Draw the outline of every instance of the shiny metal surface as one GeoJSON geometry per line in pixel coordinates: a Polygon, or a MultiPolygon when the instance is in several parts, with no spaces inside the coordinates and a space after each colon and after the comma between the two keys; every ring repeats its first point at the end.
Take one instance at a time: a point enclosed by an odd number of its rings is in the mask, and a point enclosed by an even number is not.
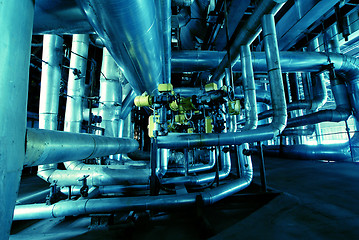
{"type": "Polygon", "coordinates": [[[90,170],[57,170],[52,173],[49,177],[48,182],[52,183],[55,182],[59,186],[81,186],[82,182],[78,180],[84,176],[88,176],[87,179],[87,184],[90,186],[97,186],[120,185],[149,185],[150,168],[144,169],[119,169],[111,168],[104,166],[99,166],[98,168],[90,170]]]}
{"type": "Polygon", "coordinates": [[[256,92],[253,69],[249,45],[242,45],[240,54],[242,61],[241,60],[242,68],[243,87],[244,93],[244,106],[245,112],[246,122],[244,126],[241,130],[249,130],[257,128],[258,120],[257,105],[256,96],[256,92]]]}
{"type": "MultiPolygon", "coordinates": [[[[161,30],[162,35],[164,50],[164,74],[162,83],[171,83],[171,42],[172,38],[171,31],[171,18],[172,14],[171,5],[171,0],[159,0],[161,4],[160,15],[160,20],[162,28],[162,32],[161,30]]],[[[185,2],[187,1],[183,1],[181,2],[185,2]]]]}
{"type": "MultiPolygon", "coordinates": [[[[63,57],[63,40],[62,36],[54,35],[44,35],[43,38],[42,66],[40,95],[39,104],[39,129],[58,130],[58,115],[60,91],[61,73],[61,68],[63,57]]],[[[38,166],[37,175],[43,179],[47,179],[48,175],[57,168],[57,164],[51,164],[42,165],[38,166]]]]}
{"type": "Polygon", "coordinates": [[[189,148],[203,146],[213,146],[236,145],[240,145],[244,143],[251,143],[251,142],[268,140],[272,139],[283,131],[286,126],[287,115],[286,108],[286,103],[282,78],[277,41],[276,38],[274,19],[273,15],[265,15],[263,18],[263,28],[266,58],[269,80],[271,88],[272,108],[274,112],[272,123],[268,126],[259,129],[255,129],[238,133],[202,134],[169,134],[166,136],[161,136],[157,138],[158,142],[158,147],[163,148],[172,148],[176,149],[181,148],[189,148]]]}
{"type": "Polygon", "coordinates": [[[57,130],[57,122],[59,103],[60,86],[61,76],[61,67],[63,55],[63,37],[56,35],[44,35],[43,40],[42,69],[39,108],[39,128],[53,130],[57,130]]]}
{"type": "Polygon", "coordinates": [[[33,30],[33,34],[68,34],[95,33],[92,27],[89,23],[86,17],[78,6],[75,0],[36,0],[35,5],[34,23],[33,30]]]}
{"type": "Polygon", "coordinates": [[[13,211],[18,191],[24,158],[24,150],[26,119],[30,56],[31,44],[31,37],[33,24],[34,4],[32,0],[26,0],[22,1],[1,1],[0,8],[0,29],[1,33],[0,40],[1,55],[0,62],[0,87],[1,91],[0,98],[2,105],[0,109],[0,140],[1,144],[0,153],[0,197],[0,232],[0,239],[8,239],[12,220],[13,211]]]}
{"type": "Polygon", "coordinates": [[[141,94],[146,91],[150,94],[156,93],[158,83],[162,81],[162,66],[163,60],[161,57],[164,50],[160,43],[162,36],[159,32],[156,16],[155,5],[154,0],[143,1],[139,0],[128,1],[126,0],[111,0],[106,2],[99,0],[77,0],[78,4],[81,6],[89,21],[99,36],[104,42],[106,47],[122,70],[125,76],[137,94],[141,94]]]}
{"type": "Polygon", "coordinates": [[[292,6],[278,22],[277,25],[277,30],[279,45],[280,50],[289,50],[299,39],[306,30],[319,19],[337,4],[339,0],[296,0],[296,3],[292,5],[292,6]]]}
{"type": "Polygon", "coordinates": [[[230,62],[227,53],[223,58],[223,59],[216,69],[212,76],[210,80],[212,82],[217,82],[223,77],[225,68],[229,66],[229,64],[234,65],[239,57],[240,53],[240,49],[241,45],[250,45],[258,35],[260,32],[261,17],[265,14],[268,14],[274,12],[279,9],[286,0],[262,0],[258,2],[254,12],[241,28],[241,31],[235,36],[231,38],[235,39],[230,47],[230,51],[231,55],[230,58],[230,62]]]}
{"type": "Polygon", "coordinates": [[[26,157],[24,165],[29,166],[35,166],[43,164],[62,162],[68,161],[85,159],[131,152],[137,150],[138,146],[138,142],[133,139],[104,137],[96,135],[65,132],[35,129],[27,129],[26,157]]]}
{"type": "Polygon", "coordinates": [[[170,209],[190,207],[202,200],[205,205],[212,204],[241,190],[249,186],[253,178],[253,172],[252,163],[250,157],[247,157],[245,163],[244,176],[229,183],[203,193],[194,193],[179,195],[164,195],[156,196],[130,197],[115,198],[91,199],[72,201],[63,201],[50,205],[40,204],[20,205],[16,206],[14,213],[14,220],[20,220],[39,219],[59,217],[85,214],[113,212],[117,211],[156,210],[166,210],[170,209]]]}
{"type": "Polygon", "coordinates": [[[195,0],[172,0],[171,3],[172,1],[172,5],[182,7],[187,7],[191,5],[194,1],[195,0]]]}
{"type": "MultiPolygon", "coordinates": [[[[210,172],[212,173],[207,173],[195,176],[185,176],[168,178],[164,178],[161,180],[161,184],[180,184],[199,185],[208,183],[213,182],[216,176],[216,172],[210,172]]],[[[225,153],[224,152],[220,152],[221,156],[221,169],[218,173],[219,180],[226,178],[229,174],[231,170],[231,161],[229,152],[225,153]]]]}
{"type": "Polygon", "coordinates": [[[135,92],[136,91],[131,90],[125,98],[122,103],[122,107],[121,112],[119,116],[120,119],[126,119],[131,111],[134,104],[134,100],[137,95],[135,92]]]}
{"type": "Polygon", "coordinates": [[[103,48],[103,57],[101,71],[102,73],[100,77],[100,86],[99,113],[102,118],[102,122],[100,124],[101,127],[105,129],[104,135],[110,137],[118,137],[118,131],[119,117],[121,109],[122,91],[119,79],[122,75],[116,63],[106,48],[103,48]]]}
{"type": "Polygon", "coordinates": [[[83,119],[83,115],[82,113],[84,104],[83,100],[85,88],[85,82],[87,65],[87,61],[89,42],[89,36],[85,34],[79,34],[73,36],[71,54],[70,61],[70,65],[67,90],[67,98],[65,116],[65,120],[64,131],[71,132],[81,132],[81,126],[83,119]],[[76,69],[81,72],[79,75],[75,74],[74,69],[76,69]]]}

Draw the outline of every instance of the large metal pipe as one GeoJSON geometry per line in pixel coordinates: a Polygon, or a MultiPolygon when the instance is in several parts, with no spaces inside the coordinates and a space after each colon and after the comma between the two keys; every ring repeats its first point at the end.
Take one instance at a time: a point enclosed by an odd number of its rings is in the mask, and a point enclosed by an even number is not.
{"type": "Polygon", "coordinates": [[[271,156],[277,157],[294,159],[303,160],[318,160],[341,161],[352,161],[349,144],[347,143],[343,143],[341,144],[330,144],[308,145],[294,145],[272,146],[263,146],[263,150],[266,155],[271,156]]]}
{"type": "Polygon", "coordinates": [[[54,163],[99,157],[123,153],[134,152],[138,147],[138,143],[135,139],[117,138],[112,138],[89,134],[72,133],[68,132],[44,130],[38,129],[27,129],[26,142],[26,157],[24,165],[29,166],[35,166],[43,164],[54,163]]]}
{"type": "Polygon", "coordinates": [[[85,82],[87,66],[87,62],[89,42],[89,36],[85,34],[79,34],[73,35],[72,46],[70,60],[70,65],[68,81],[67,94],[67,98],[65,116],[65,120],[64,131],[71,132],[75,132],[80,133],[83,119],[83,115],[82,113],[84,104],[83,100],[85,88],[85,82]]]}
{"type": "Polygon", "coordinates": [[[155,5],[154,0],[149,0],[145,1],[139,0],[130,1],[124,0],[111,0],[107,1],[95,0],[77,0],[78,4],[81,6],[89,21],[99,36],[104,42],[106,47],[121,68],[125,76],[137,94],[141,94],[146,91],[149,94],[156,93],[157,85],[163,80],[162,69],[162,61],[163,47],[160,40],[162,36],[159,31],[159,25],[157,22],[155,5]]]}
{"type": "Polygon", "coordinates": [[[257,107],[256,94],[254,75],[251,57],[249,45],[241,45],[241,51],[242,67],[243,88],[244,90],[244,100],[245,110],[246,122],[244,126],[241,130],[245,130],[243,131],[254,129],[257,127],[258,121],[257,107]]]}
{"type": "MultiPolygon", "coordinates": [[[[63,40],[62,36],[54,35],[44,35],[43,38],[42,66],[40,95],[39,104],[39,129],[57,130],[58,126],[58,114],[59,102],[61,75],[61,68],[63,56],[63,40]]],[[[37,175],[41,178],[46,180],[48,176],[46,175],[50,172],[53,171],[57,168],[57,164],[48,164],[44,165],[39,165],[37,175]]]]}
{"type": "Polygon", "coordinates": [[[223,77],[225,70],[230,64],[233,66],[239,58],[240,54],[240,49],[242,45],[250,45],[259,34],[260,32],[261,17],[265,14],[267,14],[275,12],[283,5],[286,0],[262,0],[258,2],[254,12],[253,13],[243,26],[241,24],[241,31],[235,36],[231,38],[235,38],[230,48],[230,56],[227,55],[228,53],[223,57],[223,59],[216,69],[211,79],[209,79],[213,82],[217,82],[223,77]]]}
{"type": "Polygon", "coordinates": [[[124,185],[149,185],[150,168],[144,169],[119,169],[111,168],[104,166],[97,165],[98,167],[91,170],[57,170],[52,173],[47,180],[48,182],[52,183],[56,182],[57,186],[80,186],[84,184],[78,180],[86,176],[87,180],[87,185],[92,186],[124,185]]]}
{"type": "Polygon", "coordinates": [[[253,178],[253,172],[252,163],[250,157],[247,157],[244,166],[244,174],[241,178],[206,192],[198,193],[193,193],[181,195],[165,195],[155,196],[133,197],[115,198],[95,199],[91,199],[72,201],[64,201],[56,203],[52,205],[39,204],[25,205],[17,205],[14,212],[14,220],[20,220],[39,219],[59,217],[85,214],[113,212],[119,211],[146,210],[167,210],[169,209],[189,207],[193,206],[200,201],[205,205],[209,205],[219,201],[249,186],[253,178]]]}
{"type": "Polygon", "coordinates": [[[272,139],[281,133],[284,129],[286,125],[287,115],[285,98],[278,49],[275,30],[274,19],[273,15],[265,15],[263,18],[263,23],[264,39],[268,73],[271,89],[271,93],[274,115],[272,123],[268,126],[259,129],[255,129],[238,133],[200,134],[170,134],[166,136],[157,137],[158,143],[158,147],[163,148],[188,148],[204,146],[214,146],[235,145],[239,145],[243,143],[247,143],[272,139]]]}
{"type": "Polygon", "coordinates": [[[172,13],[171,6],[171,0],[159,0],[161,4],[161,8],[160,10],[161,14],[160,21],[161,19],[162,31],[162,35],[164,50],[164,70],[163,83],[170,83],[171,81],[171,42],[172,38],[171,31],[171,17],[172,13]]]}
{"type": "Polygon", "coordinates": [[[30,0],[22,1],[1,1],[0,8],[0,32],[1,30],[0,43],[1,54],[0,63],[0,100],[2,104],[0,111],[0,139],[1,143],[0,154],[0,177],[1,181],[0,188],[0,220],[0,239],[8,239],[11,226],[13,211],[18,191],[23,163],[25,156],[25,140],[27,101],[29,76],[31,41],[34,12],[34,1],[30,0]]]}
{"type": "Polygon", "coordinates": [[[44,35],[43,40],[42,66],[41,83],[40,95],[39,108],[39,128],[44,129],[53,130],[57,130],[57,123],[59,103],[60,86],[61,78],[61,69],[63,54],[63,37],[56,35],[44,35]]]}
{"type": "MultiPolygon", "coordinates": [[[[346,55],[333,53],[309,52],[280,52],[280,56],[282,69],[283,72],[317,72],[322,71],[324,66],[328,66],[328,56],[334,65],[336,73],[339,77],[348,81],[359,74],[359,60],[355,58],[346,55]]],[[[172,53],[172,72],[176,73],[181,72],[194,72],[212,70],[216,68],[225,54],[225,52],[209,51],[181,51],[172,53]]],[[[253,71],[260,73],[265,73],[267,69],[264,52],[252,52],[253,71]]],[[[241,60],[239,59],[234,65],[232,70],[236,72],[241,72],[241,60]]]]}
{"type": "Polygon", "coordinates": [[[122,75],[116,63],[106,48],[103,48],[103,57],[101,71],[102,73],[100,77],[100,93],[99,97],[100,105],[99,104],[100,111],[99,113],[102,118],[102,122],[100,124],[101,127],[105,129],[104,135],[110,137],[118,137],[118,129],[120,110],[121,108],[122,90],[119,79],[122,75]]]}

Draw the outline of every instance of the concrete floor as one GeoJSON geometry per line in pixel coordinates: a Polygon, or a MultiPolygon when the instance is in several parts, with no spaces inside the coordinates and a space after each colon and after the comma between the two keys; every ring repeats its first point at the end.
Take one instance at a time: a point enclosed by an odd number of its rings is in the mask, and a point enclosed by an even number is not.
{"type": "MultiPolygon", "coordinates": [[[[11,239],[58,239],[172,239],[284,239],[359,239],[359,165],[351,163],[332,163],[313,161],[301,161],[266,158],[267,181],[269,186],[284,193],[278,195],[270,194],[252,195],[260,190],[257,184],[253,184],[244,194],[234,196],[208,208],[164,213],[154,213],[150,215],[140,215],[137,221],[123,221],[124,214],[120,214],[111,226],[88,227],[91,223],[91,217],[79,217],[52,219],[37,221],[20,221],[13,224],[11,239]]],[[[255,170],[255,182],[260,183],[258,170],[255,170]]],[[[255,169],[258,169],[258,161],[254,159],[255,169]]]]}

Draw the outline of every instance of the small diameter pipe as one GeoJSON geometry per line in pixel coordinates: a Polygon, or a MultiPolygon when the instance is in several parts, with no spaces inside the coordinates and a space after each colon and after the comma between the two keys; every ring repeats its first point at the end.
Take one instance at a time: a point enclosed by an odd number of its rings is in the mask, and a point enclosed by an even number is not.
{"type": "Polygon", "coordinates": [[[263,18],[263,26],[265,49],[267,62],[268,74],[271,88],[271,92],[274,115],[272,123],[268,126],[262,128],[246,131],[239,133],[201,134],[170,134],[166,136],[157,137],[158,143],[158,147],[163,148],[171,148],[175,149],[182,148],[189,148],[207,146],[239,145],[245,143],[268,140],[272,139],[281,133],[284,129],[286,125],[287,116],[284,90],[280,65],[279,54],[277,42],[273,15],[265,15],[263,18]]]}

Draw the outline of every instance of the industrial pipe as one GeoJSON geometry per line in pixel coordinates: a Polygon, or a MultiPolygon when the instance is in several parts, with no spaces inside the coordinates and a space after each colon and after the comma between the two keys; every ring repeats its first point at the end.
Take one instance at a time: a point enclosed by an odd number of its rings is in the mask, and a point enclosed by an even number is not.
{"type": "Polygon", "coordinates": [[[24,166],[35,166],[43,164],[54,163],[99,157],[123,153],[132,152],[138,149],[138,143],[135,139],[117,138],[112,138],[89,134],[72,133],[68,132],[44,130],[38,129],[27,129],[26,142],[26,156],[24,166]]]}
{"type": "MultiPolygon", "coordinates": [[[[44,35],[43,38],[42,66],[40,95],[39,102],[39,129],[57,130],[58,126],[58,114],[60,90],[61,74],[61,68],[63,57],[63,40],[62,36],[54,35],[44,35]]],[[[57,164],[47,164],[45,165],[39,165],[37,173],[38,176],[43,179],[46,179],[48,173],[57,169],[57,164]]]]}
{"type": "Polygon", "coordinates": [[[263,25],[265,49],[267,62],[268,74],[271,88],[271,92],[274,115],[272,123],[268,126],[258,129],[251,130],[238,133],[222,133],[216,134],[212,133],[208,134],[169,134],[166,136],[161,136],[157,138],[157,145],[161,148],[189,148],[207,146],[241,145],[243,143],[247,143],[272,139],[281,133],[285,129],[287,119],[286,106],[279,56],[278,47],[276,39],[274,20],[273,15],[265,15],[263,18],[263,25]]]}
{"type": "Polygon", "coordinates": [[[234,40],[230,47],[229,51],[231,55],[229,57],[227,54],[225,55],[213,74],[210,80],[212,82],[217,82],[223,77],[225,70],[231,63],[232,67],[236,62],[240,55],[240,49],[242,45],[250,45],[259,34],[260,32],[261,17],[266,14],[275,13],[283,5],[286,0],[262,0],[257,3],[256,7],[253,13],[244,25],[239,25],[240,29],[239,33],[235,36],[231,36],[234,40]]]}
{"type": "Polygon", "coordinates": [[[241,178],[206,192],[198,193],[193,193],[181,195],[166,195],[154,196],[132,197],[115,198],[91,199],[72,201],[64,201],[56,203],[52,205],[39,204],[23,205],[16,206],[14,213],[14,220],[20,220],[41,219],[68,216],[95,213],[101,213],[121,211],[164,210],[189,207],[193,206],[200,201],[205,205],[213,204],[249,186],[253,178],[252,160],[248,156],[244,165],[244,174],[241,178]]]}
{"type": "Polygon", "coordinates": [[[242,74],[244,94],[244,99],[245,117],[246,121],[244,127],[240,130],[244,131],[254,129],[257,127],[258,121],[257,106],[256,97],[256,93],[253,68],[251,57],[249,45],[241,45],[241,54],[240,54],[242,61],[242,74]]]}
{"type": "Polygon", "coordinates": [[[82,113],[84,104],[83,100],[85,88],[85,83],[87,66],[87,62],[89,42],[89,36],[85,34],[77,34],[73,35],[72,46],[70,60],[70,65],[68,81],[67,88],[67,96],[65,116],[65,120],[64,131],[69,132],[73,132],[80,133],[82,125],[83,118],[82,113]]]}
{"type": "Polygon", "coordinates": [[[90,23],[104,43],[111,54],[117,63],[121,67],[126,79],[128,80],[135,92],[139,95],[146,91],[149,95],[157,92],[157,85],[163,80],[162,69],[162,57],[164,49],[161,43],[162,36],[159,30],[159,25],[157,22],[155,4],[154,0],[148,0],[144,1],[140,0],[129,1],[125,0],[110,0],[106,1],[98,0],[77,0],[77,2],[87,17],[90,23]]]}

